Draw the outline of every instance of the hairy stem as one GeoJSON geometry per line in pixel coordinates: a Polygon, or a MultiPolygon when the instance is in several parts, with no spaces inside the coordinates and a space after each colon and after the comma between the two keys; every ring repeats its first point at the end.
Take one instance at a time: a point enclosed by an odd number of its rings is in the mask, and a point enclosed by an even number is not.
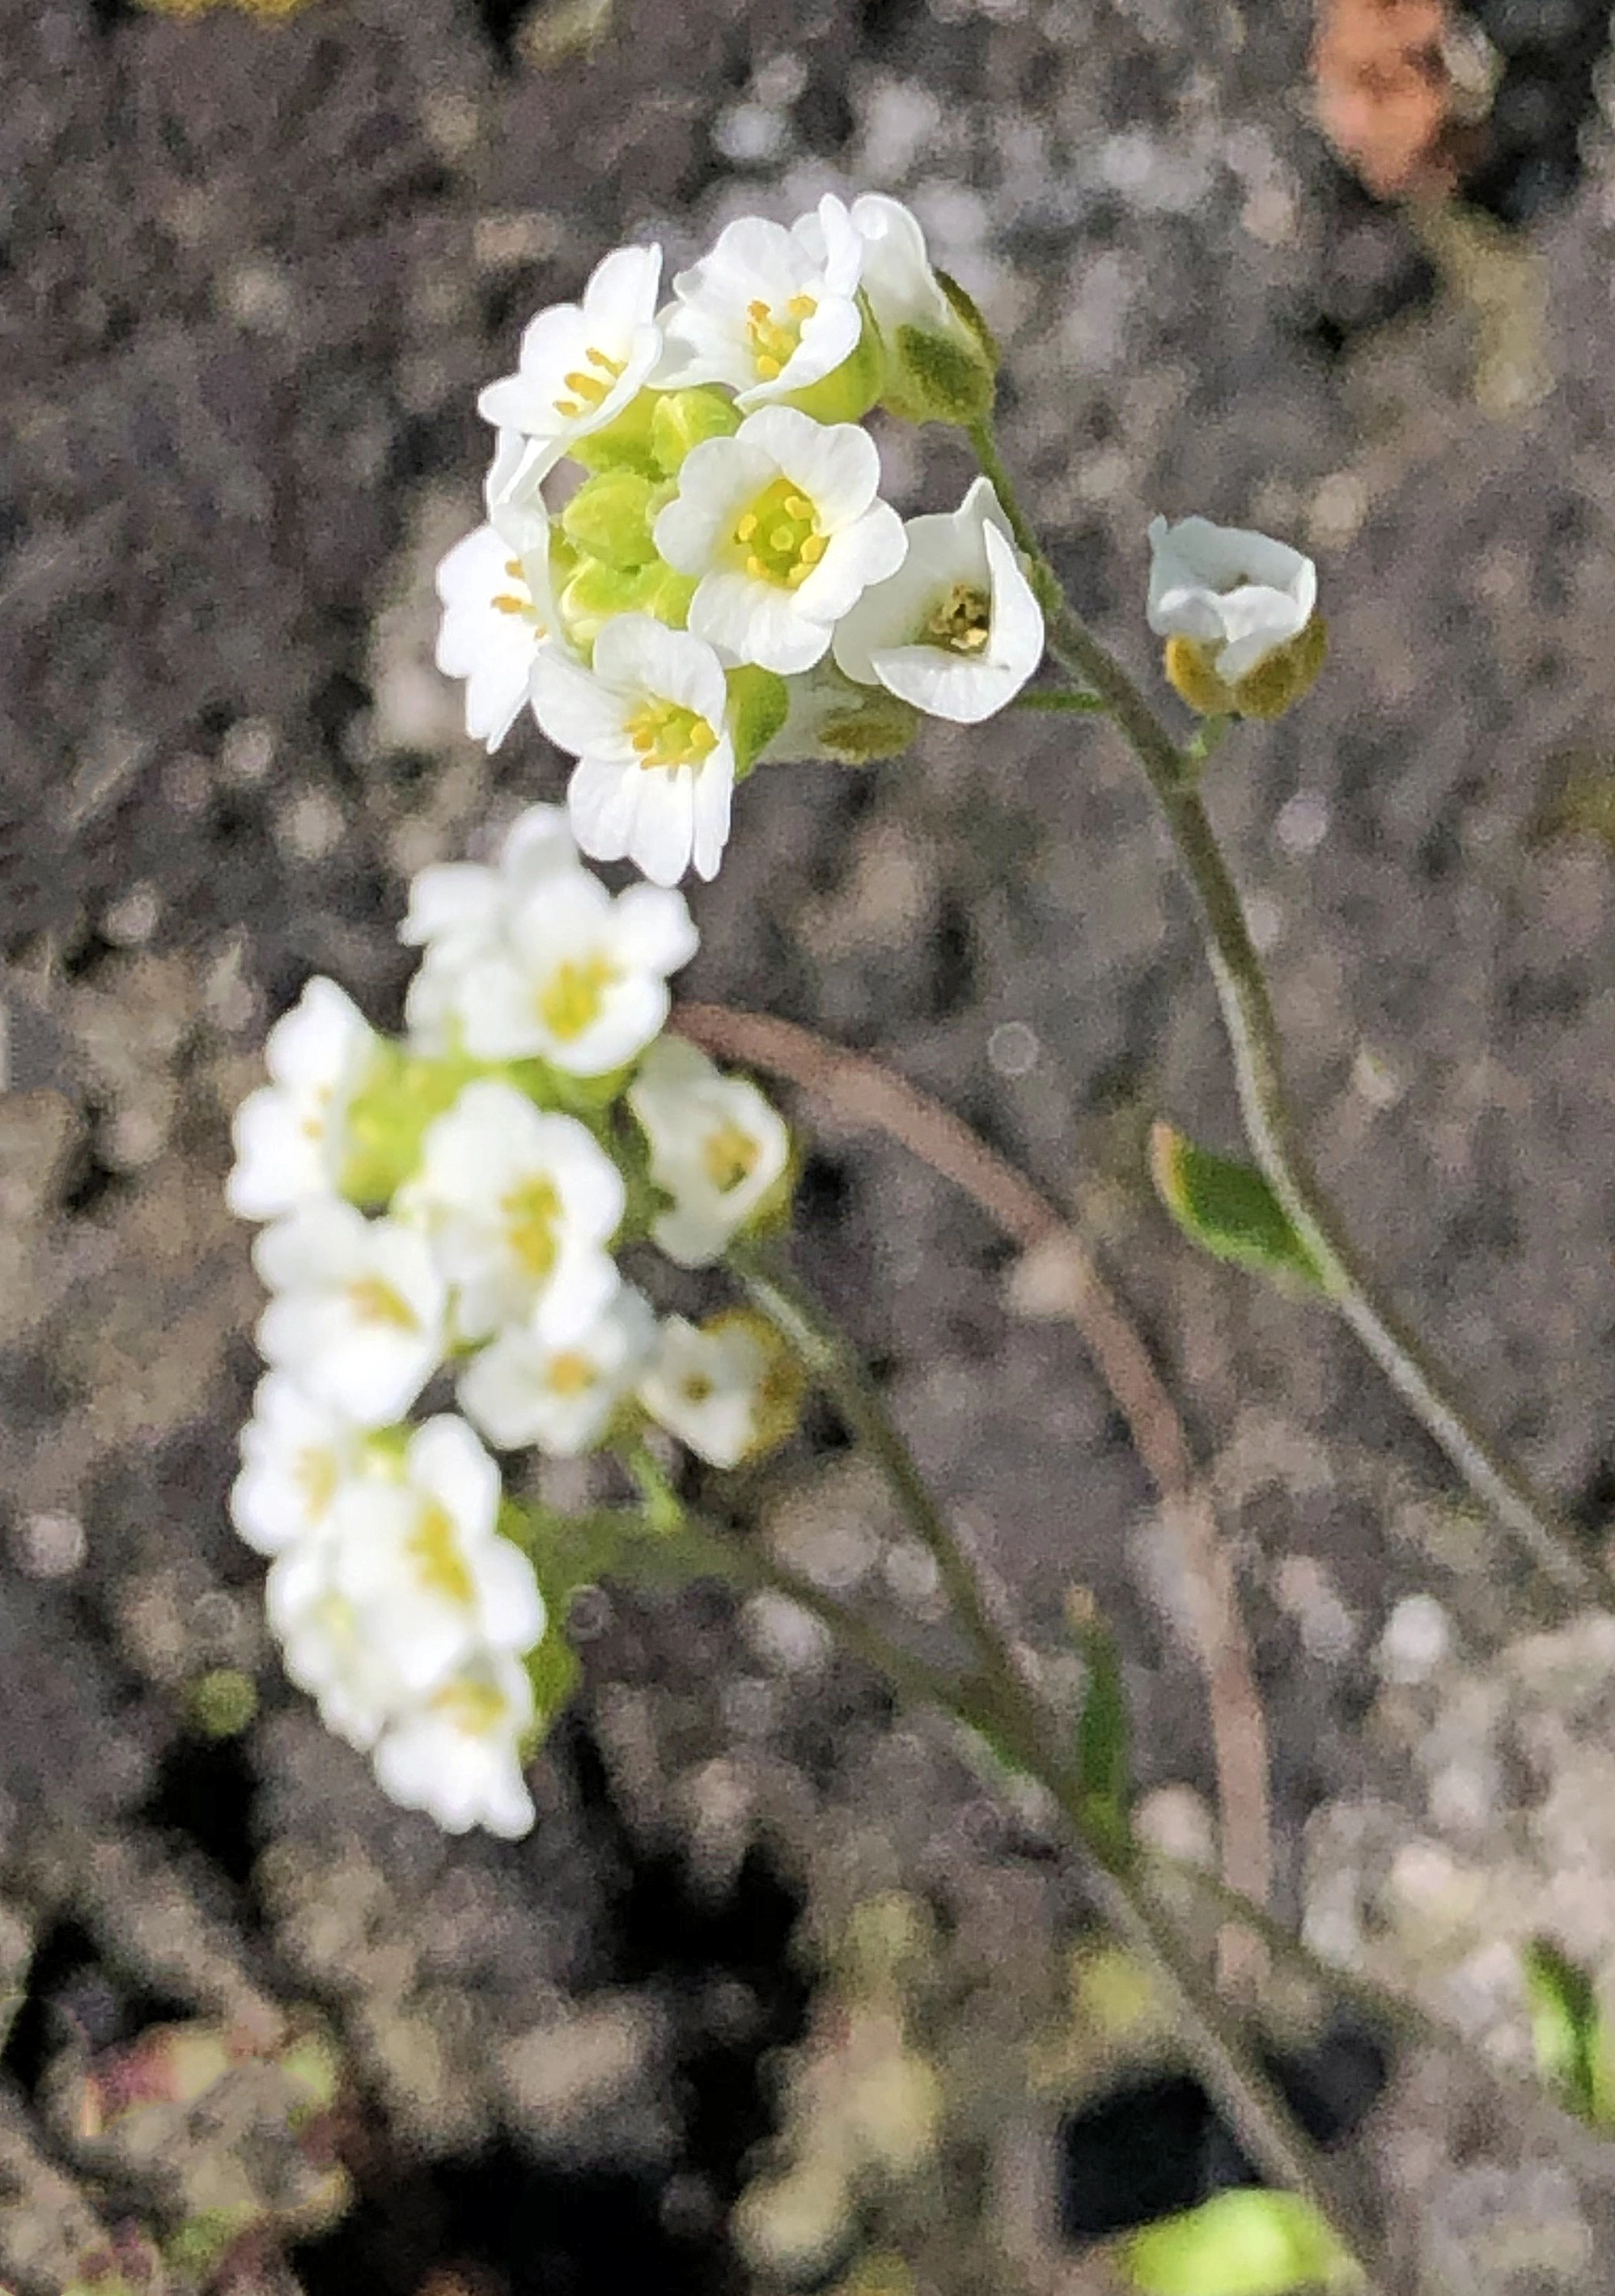
{"type": "Polygon", "coordinates": [[[970,433],[983,469],[995,485],[1045,606],[1051,652],[1062,666],[1099,696],[1144,768],[1194,895],[1221,1010],[1233,1053],[1242,1117],[1250,1144],[1274,1193],[1317,1267],[1325,1292],[1354,1334],[1480,1499],[1563,1592],[1579,1597],[1615,1592],[1546,1499],[1477,1425],[1414,1333],[1381,1298],[1354,1254],[1299,1142],[1283,1089],[1280,1037],[1265,980],[1236,890],[1194,784],[1197,762],[1179,750],[1128,674],[1078,617],[1017,498],[989,428],[982,424],[970,433]]]}

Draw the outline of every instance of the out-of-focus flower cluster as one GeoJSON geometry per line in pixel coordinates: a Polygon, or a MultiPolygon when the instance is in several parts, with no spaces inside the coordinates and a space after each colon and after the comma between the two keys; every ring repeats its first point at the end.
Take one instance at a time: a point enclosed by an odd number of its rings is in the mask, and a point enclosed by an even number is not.
{"type": "Polygon", "coordinates": [[[898,201],[869,194],[848,206],[830,194],[789,227],[751,217],[734,221],[661,300],[661,255],[655,246],[617,249],[593,273],[580,302],[545,308],[525,329],[517,372],[484,390],[479,406],[497,434],[482,524],[439,567],[439,667],[465,682],[468,730],[495,748],[529,705],[545,734],[576,758],[567,799],[578,845],[595,859],[629,858],[658,885],[716,873],[728,833],[733,790],[760,761],[816,755],[865,759],[904,748],[920,711],[974,724],[1010,701],[1042,660],[1044,618],[991,484],[978,480],[955,512],[904,520],[881,496],[881,457],[862,418],[878,406],[900,419],[973,422],[990,410],[996,355],[973,307],[930,262],[919,224],[898,201]]]}
{"type": "Polygon", "coordinates": [[[400,1042],[376,1034],[334,982],[316,978],[267,1039],[269,1078],[237,1111],[230,1204],[262,1226],[253,1259],[271,1294],[256,1334],[269,1367],[243,1438],[232,1514],[242,1536],[270,1558],[267,1611],[291,1677],[316,1698],[326,1725],[369,1754],[385,1791],[458,1832],[476,1824],[513,1836],[532,1823],[520,1755],[543,1718],[534,1688],[553,1654],[530,1519],[506,1501],[492,1449],[573,1456],[654,1421],[711,1464],[731,1467],[768,1447],[794,1423],[794,1381],[766,1329],[738,1310],[698,1324],[658,1314],[618,1264],[625,1246],[696,1269],[788,1205],[791,1155],[786,1127],[761,1094],[665,1030],[670,976],[694,955],[698,936],[678,892],[640,883],[616,896],[582,865],[561,809],[537,806],[518,818],[495,865],[433,865],[415,877],[400,938],[421,951],[400,1042]],[[431,1382],[452,1386],[457,1407],[409,1419],[431,1382]]]}

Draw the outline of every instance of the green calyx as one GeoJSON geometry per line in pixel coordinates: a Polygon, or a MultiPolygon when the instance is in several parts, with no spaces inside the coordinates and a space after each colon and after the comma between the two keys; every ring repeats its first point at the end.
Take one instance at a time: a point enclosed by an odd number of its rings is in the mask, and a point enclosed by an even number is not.
{"type": "Polygon", "coordinates": [[[651,446],[658,470],[667,478],[676,477],[691,448],[710,438],[731,436],[738,429],[741,417],[732,400],[712,386],[701,386],[656,394],[651,422],[651,446]]]}
{"type": "Polygon", "coordinates": [[[599,562],[616,571],[634,574],[657,559],[652,529],[658,512],[671,495],[672,488],[626,465],[619,465],[589,477],[562,509],[559,524],[580,558],[599,562]]]}
{"type": "Polygon", "coordinates": [[[1168,682],[1193,710],[1206,718],[1244,716],[1271,720],[1283,715],[1308,692],[1322,669],[1327,650],[1326,628],[1322,617],[1315,612],[1302,630],[1287,643],[1276,647],[1242,679],[1226,682],[1212,666],[1212,648],[1198,641],[1181,636],[1168,639],[1162,665],[1168,682]]]}
{"type": "Polygon", "coordinates": [[[854,766],[868,765],[899,754],[912,744],[918,730],[921,714],[909,703],[881,688],[865,688],[846,709],[825,718],[818,727],[818,752],[835,762],[854,766]]]}
{"type": "Polygon", "coordinates": [[[623,612],[644,612],[675,627],[684,627],[696,581],[677,573],[658,557],[635,569],[623,570],[594,557],[579,560],[577,569],[560,593],[557,603],[568,641],[581,652],[588,653],[604,624],[623,612]]]}
{"type": "Polygon", "coordinates": [[[433,1059],[412,1054],[400,1045],[385,1044],[377,1051],[367,1076],[348,1106],[345,1133],[346,1152],[340,1177],[340,1193],[365,1210],[383,1207],[418,1163],[422,1136],[430,1124],[453,1104],[466,1082],[483,1071],[483,1065],[458,1054],[433,1059]]]}
{"type": "Polygon", "coordinates": [[[884,406],[899,419],[918,422],[935,421],[964,426],[985,420],[993,409],[999,358],[998,346],[973,301],[959,284],[944,272],[934,275],[949,309],[934,326],[902,322],[885,341],[885,371],[879,394],[884,406]]]}
{"type": "Polygon", "coordinates": [[[887,364],[881,337],[867,308],[864,307],[864,323],[858,343],[841,364],[816,381],[782,398],[778,403],[795,407],[824,423],[857,422],[881,398],[887,364]]]}
{"type": "Polygon", "coordinates": [[[728,726],[734,752],[736,782],[750,775],[763,750],[784,725],[789,709],[789,694],[784,678],[755,666],[745,666],[726,672],[728,703],[728,726]]]}

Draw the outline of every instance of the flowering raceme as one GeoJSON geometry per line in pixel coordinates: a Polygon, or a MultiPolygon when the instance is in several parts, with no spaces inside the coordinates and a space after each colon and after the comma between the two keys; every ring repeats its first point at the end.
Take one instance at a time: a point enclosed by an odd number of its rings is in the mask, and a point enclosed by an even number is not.
{"type": "MultiPolygon", "coordinates": [[[[972,306],[930,264],[918,221],[894,200],[825,198],[789,227],[750,216],[730,223],[658,309],[659,250],[619,248],[594,272],[580,301],[541,311],[523,333],[518,373],[485,389],[479,406],[498,433],[486,486],[488,522],[452,549],[439,568],[439,667],[465,682],[467,730],[496,748],[528,703],[545,734],[578,760],[567,790],[573,834],[592,858],[628,860],[659,886],[716,873],[730,831],[733,792],[758,764],[816,754],[856,760],[904,747],[915,722],[893,704],[971,724],[1010,702],[1042,660],[1043,619],[996,497],[979,484],[955,515],[903,521],[882,496],[880,451],[860,419],[876,405],[900,420],[970,422],[990,406],[996,354],[972,306]]],[[[438,994],[437,965],[427,966],[422,1000],[438,994]]]]}
{"type": "Polygon", "coordinates": [[[433,865],[416,876],[399,937],[422,951],[401,1043],[381,1037],[330,981],[316,980],[269,1038],[270,1079],[238,1111],[231,1205],[263,1225],[253,1256],[271,1295],[258,1332],[269,1367],[245,1431],[231,1510],[242,1538],[271,1559],[266,1608],[291,1677],[316,1699],[325,1724],[370,1756],[383,1790],[450,1829],[521,1833],[533,1818],[521,1759],[545,1719],[555,1596],[543,1523],[505,1500],[491,1446],[570,1458],[660,1423],[710,1464],[729,1467],[783,1439],[794,1423],[797,1392],[774,1344],[731,1312],[700,1326],[658,1314],[618,1260],[631,1247],[653,1277],[657,1248],[680,1267],[710,1264],[733,1240],[781,1215],[790,1193],[790,1136],[760,1093],[664,1031],[668,976],[694,955],[698,936],[677,892],[640,884],[614,898],[582,865],[560,808],[534,807],[515,822],[495,864],[433,865]],[[411,1406],[447,1374],[460,1406],[410,1423],[411,1406]]]}

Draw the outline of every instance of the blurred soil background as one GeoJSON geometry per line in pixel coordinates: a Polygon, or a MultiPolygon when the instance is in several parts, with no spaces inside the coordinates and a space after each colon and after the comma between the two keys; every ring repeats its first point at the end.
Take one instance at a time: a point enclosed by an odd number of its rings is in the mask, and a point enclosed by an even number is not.
{"type": "MultiPolygon", "coordinates": [[[[1099,2292],[1101,2238],[1242,2173],[1138,1988],[1099,1950],[1048,1818],[769,1604],[603,1595],[577,1620],[587,1684],[535,1770],[541,1824],[523,1844],[454,1843],[391,1807],[280,1677],[224,1501],[254,1373],[249,1237],[222,1210],[229,1110],[257,1078],[264,1029],[318,969],[392,1022],[406,968],[393,931],[414,868],[471,849],[562,773],[530,726],[488,760],[431,665],[434,562],[479,515],[478,384],[511,366],[520,325],[623,238],[659,235],[676,267],[741,210],[789,217],[828,188],[903,196],[1003,338],[1004,443],[1080,605],[1142,669],[1145,521],[1193,511],[1287,534],[1318,555],[1333,660],[1305,709],[1219,754],[1211,792],[1273,969],[1308,1135],[1366,1252],[1501,1433],[1595,1536],[1615,1505],[1615,357],[1608,12],[1582,0],[1331,5],[1317,29],[1294,0],[318,0],[283,19],[144,13],[119,0],[0,0],[0,889],[6,1088],[0,1109],[0,2282],[57,2296],[110,2233],[131,2282],[165,2239],[173,2285],[317,2296],[555,2296],[586,2289],[1099,2292]]],[[[1144,1143],[1157,1115],[1234,1147],[1229,1072],[1188,906],[1131,763],[1103,731],[1018,718],[928,731],[914,756],[873,771],[778,770],[748,785],[685,993],[787,1016],[884,1060],[968,1119],[1073,1214],[1132,1309],[1207,1464],[1235,1569],[1271,1742],[1276,1907],[1323,1949],[1411,1988],[1506,2062],[1529,2062],[1515,1946],[1537,1929],[1615,1977],[1615,1628],[1550,1615],[1390,1397],[1319,1314],[1191,1254],[1150,1194],[1144,1143]]],[[[1146,1828],[1185,1855],[1211,1854],[1217,1800],[1185,1558],[1092,1363],[981,1215],[911,1157],[807,1101],[800,1256],[864,1341],[924,1464],[1068,1692],[1067,1590],[1091,1587],[1124,1643],[1146,1828]]],[[[1325,2027],[1275,1978],[1262,2011],[1294,2093],[1383,2210],[1409,2283],[1481,2293],[1608,2290],[1615,2242],[1609,2170],[1455,2066],[1360,2020],[1325,2027]]],[[[936,1590],[860,1468],[819,1419],[758,1502],[801,1566],[928,1632],[936,1590]]],[[[966,464],[945,434],[884,431],[889,494],[908,511],[956,500],[966,464]]]]}

